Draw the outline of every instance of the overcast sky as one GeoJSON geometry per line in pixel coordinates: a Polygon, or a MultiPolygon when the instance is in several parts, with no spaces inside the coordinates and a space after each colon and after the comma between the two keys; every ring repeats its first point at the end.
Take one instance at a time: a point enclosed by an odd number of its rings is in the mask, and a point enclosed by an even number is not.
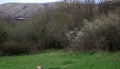
{"type": "Polygon", "coordinates": [[[5,3],[12,2],[16,2],[29,3],[43,3],[50,2],[61,1],[59,0],[0,0],[0,4],[5,3]]]}
{"type": "MultiPolygon", "coordinates": [[[[64,1],[62,0],[0,0],[0,4],[5,3],[11,2],[15,2],[28,3],[42,3],[53,2],[60,1],[64,1]]],[[[101,0],[96,0],[96,2],[100,1],[101,0]]],[[[112,0],[107,0],[110,1],[112,0]]],[[[81,1],[82,1],[83,0],[81,0],[81,1]]]]}

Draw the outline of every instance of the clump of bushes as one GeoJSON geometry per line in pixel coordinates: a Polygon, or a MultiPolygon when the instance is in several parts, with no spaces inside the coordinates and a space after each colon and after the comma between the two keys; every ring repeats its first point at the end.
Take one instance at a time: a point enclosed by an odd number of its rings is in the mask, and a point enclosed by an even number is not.
{"type": "Polygon", "coordinates": [[[0,41],[1,45],[6,39],[7,35],[6,29],[4,28],[6,28],[4,23],[2,22],[0,22],[0,41]]]}
{"type": "Polygon", "coordinates": [[[112,7],[107,5],[108,4],[110,5],[111,3],[101,3],[96,5],[95,0],[85,0],[85,3],[80,3],[78,0],[74,1],[74,0],[69,3],[66,2],[58,4],[57,8],[54,9],[50,7],[44,8],[45,12],[43,12],[34,16],[31,18],[24,21],[19,21],[14,24],[13,25],[11,21],[9,21],[5,23],[0,22],[0,53],[9,54],[9,55],[16,54],[20,54],[28,52],[36,52],[47,49],[61,49],[70,47],[75,50],[86,51],[96,51],[100,50],[109,51],[116,51],[120,49],[120,36],[119,38],[120,32],[119,28],[120,22],[119,11],[116,7],[116,10],[112,11],[111,11],[112,7]],[[109,14],[109,12],[112,12],[115,14],[109,14]],[[103,16],[103,14],[105,14],[108,16],[103,16]],[[106,7],[111,7],[109,8],[106,7]]]}
{"type": "Polygon", "coordinates": [[[4,22],[0,21],[0,48],[2,46],[5,41],[6,41],[8,37],[7,30],[8,24],[4,22]]]}
{"type": "Polygon", "coordinates": [[[85,23],[87,24],[79,31],[78,35],[75,40],[74,39],[72,43],[72,47],[74,50],[78,49],[76,50],[85,51],[101,51],[99,50],[106,51],[116,51],[120,50],[120,27],[119,29],[120,23],[120,18],[118,14],[109,14],[109,16],[108,17],[104,16],[103,16],[99,18],[94,21],[90,22],[86,21],[85,23]]]}
{"type": "Polygon", "coordinates": [[[9,42],[5,42],[4,45],[3,44],[0,48],[0,51],[5,55],[15,55],[28,52],[30,51],[30,45],[26,45],[26,43],[22,42],[10,41],[9,42]]]}

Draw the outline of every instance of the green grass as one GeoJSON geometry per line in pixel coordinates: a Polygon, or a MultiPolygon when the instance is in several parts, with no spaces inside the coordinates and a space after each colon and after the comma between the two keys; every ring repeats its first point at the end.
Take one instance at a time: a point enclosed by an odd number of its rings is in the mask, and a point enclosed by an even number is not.
{"type": "Polygon", "coordinates": [[[0,69],[36,69],[36,66],[40,65],[44,67],[46,69],[51,69],[49,68],[54,69],[120,69],[120,52],[112,53],[103,52],[93,53],[88,53],[90,54],[86,53],[72,52],[64,52],[60,50],[56,51],[49,51],[43,52],[39,54],[29,55],[13,56],[8,56],[0,57],[0,69]]]}

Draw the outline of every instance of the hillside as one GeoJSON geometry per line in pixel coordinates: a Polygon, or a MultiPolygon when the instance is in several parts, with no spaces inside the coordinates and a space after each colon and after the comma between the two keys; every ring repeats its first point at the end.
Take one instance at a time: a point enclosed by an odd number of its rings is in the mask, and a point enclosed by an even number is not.
{"type": "Polygon", "coordinates": [[[8,3],[4,4],[1,4],[0,7],[0,15],[5,15],[15,17],[22,17],[20,16],[24,17],[28,17],[32,16],[37,13],[43,11],[44,8],[49,6],[50,7],[54,7],[55,3],[8,3]]]}

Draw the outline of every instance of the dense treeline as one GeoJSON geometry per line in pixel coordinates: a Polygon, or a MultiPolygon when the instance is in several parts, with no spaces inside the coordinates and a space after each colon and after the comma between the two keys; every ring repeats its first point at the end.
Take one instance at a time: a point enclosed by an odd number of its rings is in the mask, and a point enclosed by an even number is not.
{"type": "Polygon", "coordinates": [[[112,2],[101,2],[98,4],[95,3],[94,0],[89,1],[85,0],[85,3],[81,3],[77,1],[74,1],[69,3],[65,2],[61,3],[58,4],[58,8],[54,9],[50,7],[43,9],[46,11],[35,16],[29,19],[23,21],[19,21],[14,23],[11,23],[6,20],[1,20],[0,23],[0,54],[4,54],[8,55],[25,53],[28,52],[32,52],[32,53],[46,49],[62,49],[66,48],[72,50],[77,50],[85,52],[92,51],[116,51],[120,50],[120,27],[119,29],[120,23],[120,9],[119,11],[120,6],[118,4],[119,2],[116,4],[112,2]]]}

